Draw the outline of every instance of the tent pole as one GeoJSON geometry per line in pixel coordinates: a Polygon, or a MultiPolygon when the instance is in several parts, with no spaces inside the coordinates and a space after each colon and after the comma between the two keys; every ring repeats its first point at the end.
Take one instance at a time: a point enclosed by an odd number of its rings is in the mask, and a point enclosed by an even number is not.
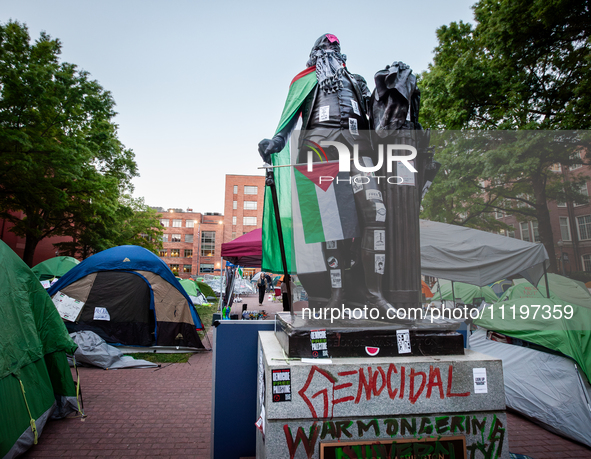
{"type": "Polygon", "coordinates": [[[223,298],[223,282],[224,266],[223,257],[221,258],[220,271],[220,299],[218,305],[218,312],[222,312],[223,298]]]}
{"type": "Polygon", "coordinates": [[[453,304],[454,310],[456,306],[455,291],[454,282],[453,280],[451,281],[452,293],[453,304]]]}
{"type": "Polygon", "coordinates": [[[291,282],[291,278],[287,266],[287,262],[284,243],[279,210],[278,199],[275,180],[274,179],[274,172],[272,168],[267,168],[266,177],[266,185],[270,187],[273,203],[276,223],[280,249],[282,260],[284,275],[284,282],[286,282],[287,296],[289,305],[290,315],[294,314],[292,301],[291,282]]]}
{"type": "Polygon", "coordinates": [[[547,263],[543,262],[544,275],[546,287],[547,298],[550,298],[549,289],[549,285],[547,273],[546,264],[547,263]]]}

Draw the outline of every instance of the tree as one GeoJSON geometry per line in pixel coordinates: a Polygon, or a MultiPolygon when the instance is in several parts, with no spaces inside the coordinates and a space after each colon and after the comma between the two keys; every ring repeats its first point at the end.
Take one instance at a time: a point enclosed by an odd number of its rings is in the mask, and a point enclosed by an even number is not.
{"type": "Polygon", "coordinates": [[[75,65],[59,61],[61,43],[44,33],[32,44],[26,26],[14,21],[0,26],[0,216],[14,223],[13,232],[25,239],[24,261],[31,266],[35,249],[39,241],[49,236],[68,234],[78,224],[91,228],[112,222],[120,210],[119,200],[122,194],[131,189],[131,179],[138,174],[133,152],[123,146],[117,137],[117,126],[113,121],[115,104],[110,93],[102,88],[87,72],[78,69],[75,65]],[[14,211],[23,211],[26,215],[22,220],[15,217],[14,211]]]}
{"type": "Polygon", "coordinates": [[[72,237],[72,241],[53,244],[63,254],[84,259],[93,254],[112,247],[131,244],[143,247],[155,253],[162,247],[161,237],[163,230],[159,222],[159,215],[156,211],[145,204],[143,198],[135,199],[128,195],[124,195],[118,200],[117,207],[107,220],[100,220],[84,213],[85,209],[81,209],[81,213],[75,216],[76,224],[69,227],[64,234],[72,237]]]}
{"type": "Polygon", "coordinates": [[[582,203],[583,196],[576,190],[583,179],[564,176],[553,171],[555,164],[567,166],[583,162],[576,154],[579,149],[588,147],[588,137],[576,132],[544,133],[543,130],[567,130],[588,129],[591,124],[591,48],[590,35],[591,11],[588,1],[557,0],[549,1],[505,0],[482,0],[474,6],[476,26],[460,22],[441,27],[437,32],[439,43],[435,50],[434,62],[421,77],[422,101],[422,120],[426,126],[438,129],[467,130],[532,130],[541,131],[517,136],[513,131],[490,139],[481,133],[477,139],[468,136],[451,142],[444,135],[436,158],[442,165],[442,173],[436,179],[424,202],[425,217],[494,230],[502,226],[492,218],[492,212],[501,211],[517,215],[524,219],[537,219],[540,238],[550,256],[551,270],[557,270],[547,201],[571,199],[582,203]]]}

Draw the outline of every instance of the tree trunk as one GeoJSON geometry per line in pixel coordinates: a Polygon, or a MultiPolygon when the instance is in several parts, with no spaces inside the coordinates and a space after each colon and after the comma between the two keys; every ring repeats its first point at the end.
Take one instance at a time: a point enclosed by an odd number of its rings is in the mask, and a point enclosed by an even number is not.
{"type": "Polygon", "coordinates": [[[33,260],[35,251],[38,244],[40,240],[31,236],[32,235],[27,235],[25,239],[25,247],[23,256],[23,260],[29,267],[33,267],[33,260]]]}
{"type": "Polygon", "coordinates": [[[535,206],[538,225],[538,231],[541,242],[545,247],[549,257],[550,266],[547,272],[558,273],[558,269],[555,252],[553,234],[551,223],[550,214],[548,208],[544,184],[542,177],[532,175],[532,184],[535,200],[535,206]]]}

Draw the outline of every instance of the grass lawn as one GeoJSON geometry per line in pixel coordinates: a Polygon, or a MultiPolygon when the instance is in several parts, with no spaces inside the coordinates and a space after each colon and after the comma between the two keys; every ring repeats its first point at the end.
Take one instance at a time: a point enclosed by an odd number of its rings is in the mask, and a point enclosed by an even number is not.
{"type": "MultiPolygon", "coordinates": [[[[200,305],[196,305],[197,311],[206,330],[209,330],[211,327],[213,315],[218,309],[218,302],[213,303],[209,306],[200,305]]],[[[199,334],[202,336],[202,333],[199,334]]]]}
{"type": "Polygon", "coordinates": [[[124,355],[129,355],[135,359],[144,360],[155,363],[186,363],[193,354],[194,353],[177,353],[173,354],[157,353],[131,353],[124,355]]]}

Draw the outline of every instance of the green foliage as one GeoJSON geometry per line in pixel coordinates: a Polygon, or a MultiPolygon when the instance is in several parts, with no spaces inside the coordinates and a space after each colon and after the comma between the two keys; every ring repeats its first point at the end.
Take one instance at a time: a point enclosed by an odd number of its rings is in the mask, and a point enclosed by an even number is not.
{"type": "Polygon", "coordinates": [[[555,0],[549,1],[507,0],[482,0],[474,6],[476,26],[460,22],[441,27],[437,32],[439,43],[435,50],[434,62],[420,78],[422,96],[421,123],[434,129],[463,130],[462,136],[454,137],[453,133],[434,135],[437,150],[435,158],[443,166],[423,204],[425,218],[491,230],[503,229],[503,224],[495,220],[492,213],[501,210],[522,220],[537,220],[540,237],[549,253],[552,269],[556,270],[552,232],[548,207],[548,200],[583,202],[587,199],[577,191],[587,178],[579,175],[551,171],[556,164],[567,166],[585,162],[572,154],[589,145],[588,135],[574,132],[550,133],[544,131],[588,129],[591,125],[591,49],[590,32],[591,14],[588,1],[555,0]],[[469,134],[465,130],[485,130],[489,133],[469,134]],[[525,132],[518,135],[515,130],[536,130],[535,135],[525,132]],[[492,130],[509,130],[494,136],[492,130]]]}
{"type": "Polygon", "coordinates": [[[133,152],[123,146],[117,137],[117,126],[113,121],[115,104],[110,93],[102,88],[87,72],[78,69],[75,65],[59,61],[61,43],[44,33],[32,44],[26,26],[15,22],[0,25],[0,216],[14,223],[13,232],[25,239],[24,261],[31,265],[36,245],[44,238],[56,235],[71,235],[81,241],[78,245],[96,252],[102,245],[119,245],[124,238],[123,234],[138,225],[136,214],[143,220],[153,221],[153,214],[135,211],[136,204],[123,196],[131,187],[131,179],[138,174],[133,152]],[[21,219],[14,214],[20,210],[26,215],[21,219]],[[110,242],[101,242],[104,237],[110,242]]]}

